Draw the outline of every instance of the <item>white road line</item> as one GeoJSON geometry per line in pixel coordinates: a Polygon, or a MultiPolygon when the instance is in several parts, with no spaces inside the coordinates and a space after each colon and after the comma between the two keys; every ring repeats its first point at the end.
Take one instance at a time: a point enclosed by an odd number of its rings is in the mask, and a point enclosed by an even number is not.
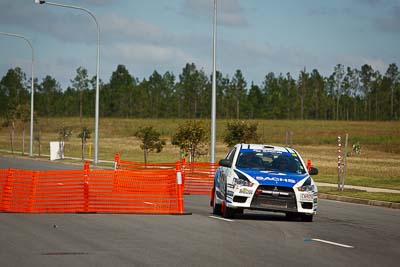
{"type": "Polygon", "coordinates": [[[319,239],[310,239],[314,241],[315,241],[329,244],[338,246],[348,248],[354,248],[353,246],[342,244],[330,241],[319,239]]]}
{"type": "Polygon", "coordinates": [[[144,202],[144,204],[153,205],[154,205],[154,203],[148,202],[144,202]]]}
{"type": "Polygon", "coordinates": [[[234,222],[234,220],[222,218],[223,217],[209,216],[209,218],[217,219],[230,222],[234,222]]]}

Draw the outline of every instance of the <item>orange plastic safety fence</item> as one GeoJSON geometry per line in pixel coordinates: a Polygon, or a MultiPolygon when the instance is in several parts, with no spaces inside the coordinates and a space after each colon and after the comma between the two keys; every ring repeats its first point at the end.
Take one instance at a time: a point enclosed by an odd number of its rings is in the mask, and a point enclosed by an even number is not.
{"type": "MultiPolygon", "coordinates": [[[[182,165],[183,165],[182,172],[183,170],[184,188],[184,194],[204,194],[209,195],[212,189],[213,185],[214,177],[218,164],[204,162],[186,163],[183,159],[182,165]]],[[[149,169],[154,170],[174,168],[175,164],[171,163],[149,163],[145,164],[142,162],[136,162],[124,160],[120,159],[118,153],[115,156],[115,164],[116,168],[121,169],[128,170],[149,169]]]]}
{"type": "Polygon", "coordinates": [[[177,183],[176,171],[172,169],[155,171],[141,170],[136,171],[124,170],[91,170],[33,171],[9,169],[0,171],[0,211],[11,212],[46,213],[89,212],[114,213],[132,213],[177,214],[183,213],[183,199],[180,187],[177,183]]]}
{"type": "Polygon", "coordinates": [[[184,194],[202,194],[209,195],[211,191],[213,186],[215,173],[218,166],[217,164],[202,162],[194,162],[196,163],[191,163],[184,165],[184,173],[185,177],[184,194]]]}
{"type": "Polygon", "coordinates": [[[147,169],[175,169],[176,164],[174,163],[146,163],[146,164],[142,162],[135,162],[124,160],[119,160],[118,169],[132,170],[147,169]]]}

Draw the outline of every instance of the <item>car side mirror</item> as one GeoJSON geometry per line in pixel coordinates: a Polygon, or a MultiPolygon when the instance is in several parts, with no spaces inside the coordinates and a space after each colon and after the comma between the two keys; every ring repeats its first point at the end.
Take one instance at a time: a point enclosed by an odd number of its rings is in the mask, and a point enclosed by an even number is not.
{"type": "Polygon", "coordinates": [[[221,159],[219,162],[220,167],[221,166],[230,168],[232,166],[232,162],[229,160],[225,159],[221,159]]]}
{"type": "Polygon", "coordinates": [[[310,175],[317,175],[318,173],[318,169],[314,167],[310,167],[309,172],[310,175]]]}

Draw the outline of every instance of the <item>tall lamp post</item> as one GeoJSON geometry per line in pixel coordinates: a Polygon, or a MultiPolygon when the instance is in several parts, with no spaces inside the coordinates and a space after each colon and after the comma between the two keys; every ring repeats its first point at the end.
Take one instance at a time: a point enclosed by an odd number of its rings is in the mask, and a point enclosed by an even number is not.
{"type": "Polygon", "coordinates": [[[96,88],[95,111],[95,133],[94,156],[94,163],[97,164],[98,162],[98,137],[99,115],[99,84],[100,52],[100,30],[98,22],[94,14],[89,10],[88,9],[76,6],[62,4],[44,1],[45,0],[35,0],[35,3],[40,4],[45,4],[62,7],[81,10],[89,14],[94,20],[96,24],[97,28],[97,51],[96,74],[96,88]]]}
{"type": "Polygon", "coordinates": [[[214,11],[213,32],[213,64],[212,85],[212,97],[211,118],[211,163],[215,163],[215,151],[216,129],[216,43],[217,11],[217,0],[214,0],[214,11]]]}
{"type": "Polygon", "coordinates": [[[30,47],[31,49],[32,54],[31,67],[31,106],[30,125],[30,149],[29,156],[33,158],[33,125],[34,105],[34,50],[32,45],[30,41],[25,37],[21,35],[12,33],[0,32],[1,35],[5,35],[20,38],[26,41],[30,47]]]}

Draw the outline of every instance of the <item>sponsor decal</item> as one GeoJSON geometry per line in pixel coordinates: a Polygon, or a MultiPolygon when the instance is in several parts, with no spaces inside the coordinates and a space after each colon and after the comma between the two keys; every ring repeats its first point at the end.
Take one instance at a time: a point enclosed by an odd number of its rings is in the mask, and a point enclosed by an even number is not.
{"type": "Polygon", "coordinates": [[[300,201],[313,201],[314,197],[312,193],[300,193],[300,201]]]}
{"type": "Polygon", "coordinates": [[[247,185],[248,183],[248,182],[241,179],[235,177],[234,179],[233,177],[233,183],[239,185],[247,185]]]}
{"type": "Polygon", "coordinates": [[[241,188],[239,192],[239,193],[246,194],[253,194],[253,190],[250,190],[246,188],[241,188]]]}
{"type": "Polygon", "coordinates": [[[297,182],[293,179],[289,178],[268,177],[264,177],[259,176],[255,177],[256,179],[257,180],[262,181],[266,181],[283,182],[291,183],[295,184],[297,182]]]}

